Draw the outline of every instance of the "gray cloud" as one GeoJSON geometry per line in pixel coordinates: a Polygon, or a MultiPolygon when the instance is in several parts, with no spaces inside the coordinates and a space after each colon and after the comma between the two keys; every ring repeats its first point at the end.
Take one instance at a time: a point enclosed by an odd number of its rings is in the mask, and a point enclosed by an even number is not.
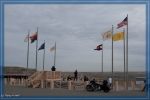
{"type": "MultiPolygon", "coordinates": [[[[57,42],[57,57],[56,66],[58,70],[67,71],[74,71],[76,68],[80,71],[101,71],[101,52],[92,50],[98,45],[102,43],[101,33],[102,33],[110,29],[112,24],[114,25],[114,32],[122,31],[122,29],[116,29],[116,25],[120,22],[125,18],[128,13],[129,17],[129,66],[131,71],[137,70],[138,71],[145,70],[145,36],[146,32],[145,25],[146,27],[145,5],[126,5],[122,4],[118,5],[110,4],[112,5],[100,4],[95,5],[93,4],[88,5],[84,4],[74,5],[73,4],[61,5],[57,4],[37,5],[32,4],[28,5],[22,5],[24,4],[16,5],[6,5],[5,8],[5,65],[26,66],[26,56],[27,44],[23,41],[29,29],[31,33],[35,32],[37,27],[39,27],[39,47],[45,39],[46,43],[46,60],[45,62],[46,70],[50,70],[50,69],[53,64],[53,53],[48,50],[53,46],[55,41],[57,42]]],[[[114,65],[115,71],[123,71],[123,45],[122,41],[114,42],[114,65]]],[[[111,71],[111,41],[109,40],[104,42],[104,71],[111,71]]],[[[32,69],[35,65],[35,43],[30,44],[30,59],[29,64],[32,69]]],[[[42,68],[42,59],[43,51],[39,51],[38,60],[38,69],[41,70],[42,68]]]]}

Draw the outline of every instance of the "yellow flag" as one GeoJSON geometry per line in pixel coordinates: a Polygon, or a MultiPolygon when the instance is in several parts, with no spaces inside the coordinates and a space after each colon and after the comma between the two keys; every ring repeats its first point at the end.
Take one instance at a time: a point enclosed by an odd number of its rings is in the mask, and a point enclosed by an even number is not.
{"type": "Polygon", "coordinates": [[[117,41],[125,39],[124,38],[124,32],[119,32],[113,35],[113,41],[117,41]]]}
{"type": "Polygon", "coordinates": [[[112,38],[112,31],[110,30],[102,34],[103,40],[107,40],[112,38]]]}

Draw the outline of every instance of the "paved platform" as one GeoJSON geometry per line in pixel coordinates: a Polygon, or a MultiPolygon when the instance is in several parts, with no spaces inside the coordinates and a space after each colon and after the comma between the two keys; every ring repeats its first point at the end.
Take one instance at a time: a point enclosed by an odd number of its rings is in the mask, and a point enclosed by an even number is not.
{"type": "Polygon", "coordinates": [[[22,86],[5,86],[4,91],[6,96],[9,95],[25,96],[99,96],[97,97],[102,96],[146,96],[147,93],[143,92],[139,91],[141,90],[131,91],[132,90],[128,91],[111,91],[108,93],[104,93],[103,91],[99,91],[89,92],[85,90],[70,90],[62,88],[56,88],[52,90],[49,88],[29,88],[22,86]]]}

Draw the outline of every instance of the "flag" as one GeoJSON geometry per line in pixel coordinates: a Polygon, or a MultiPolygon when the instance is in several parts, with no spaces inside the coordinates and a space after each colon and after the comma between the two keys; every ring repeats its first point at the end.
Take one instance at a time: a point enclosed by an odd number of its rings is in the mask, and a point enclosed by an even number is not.
{"type": "Polygon", "coordinates": [[[111,39],[112,35],[112,31],[110,30],[102,34],[103,40],[111,39]]]}
{"type": "Polygon", "coordinates": [[[24,42],[28,42],[29,34],[25,37],[24,42]]]}
{"type": "Polygon", "coordinates": [[[38,34],[37,36],[37,32],[35,33],[31,36],[30,37],[31,43],[33,43],[36,39],[37,41],[38,34]]]}
{"type": "Polygon", "coordinates": [[[117,41],[125,39],[124,38],[124,32],[117,32],[119,33],[115,33],[113,36],[113,41],[117,41]]]}
{"type": "Polygon", "coordinates": [[[45,48],[45,41],[40,47],[38,50],[46,49],[45,48]]]}
{"type": "Polygon", "coordinates": [[[124,27],[122,26],[127,25],[128,21],[128,17],[126,17],[123,21],[118,24],[117,23],[117,28],[124,27]]]}
{"type": "Polygon", "coordinates": [[[52,46],[54,47],[50,48],[50,51],[54,51],[56,48],[56,46],[52,46]]]}
{"type": "Polygon", "coordinates": [[[93,49],[98,51],[102,50],[102,44],[99,45],[95,48],[97,49],[93,49]]]}

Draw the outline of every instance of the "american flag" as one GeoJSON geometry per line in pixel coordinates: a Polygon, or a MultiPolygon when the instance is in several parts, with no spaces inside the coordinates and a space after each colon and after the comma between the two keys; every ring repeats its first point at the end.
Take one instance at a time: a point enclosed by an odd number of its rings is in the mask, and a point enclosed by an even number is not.
{"type": "Polygon", "coordinates": [[[128,17],[126,17],[123,21],[116,25],[119,26],[117,28],[123,27],[123,26],[128,24],[128,17]]]}
{"type": "Polygon", "coordinates": [[[98,50],[98,51],[102,50],[102,45],[103,44],[99,45],[96,47],[97,48],[93,50],[98,50]]]}

